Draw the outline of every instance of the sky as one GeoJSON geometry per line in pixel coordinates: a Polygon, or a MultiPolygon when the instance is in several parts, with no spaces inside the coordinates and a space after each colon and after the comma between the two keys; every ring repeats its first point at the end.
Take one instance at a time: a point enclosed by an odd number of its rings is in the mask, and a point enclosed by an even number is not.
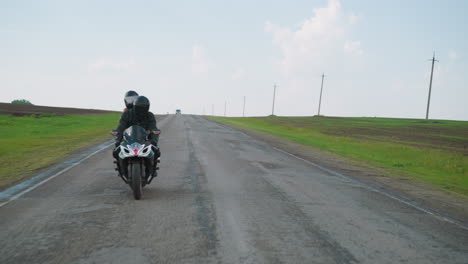
{"type": "Polygon", "coordinates": [[[461,0],[435,1],[314,0],[202,1],[98,1],[90,0],[72,1],[60,0],[28,1],[18,0],[12,1],[0,0],[0,102],[10,102],[16,99],[26,99],[37,105],[118,110],[124,109],[123,96],[126,91],[134,90],[150,99],[152,113],[174,113],[176,108],[187,114],[208,114],[223,115],[226,105],[226,116],[242,116],[245,98],[245,116],[264,116],[272,114],[273,86],[277,84],[274,114],[284,116],[308,116],[317,115],[322,76],[325,73],[321,106],[321,115],[412,118],[425,118],[428,96],[432,57],[434,52],[437,60],[435,64],[429,117],[434,119],[468,120],[468,1],[461,0]]]}

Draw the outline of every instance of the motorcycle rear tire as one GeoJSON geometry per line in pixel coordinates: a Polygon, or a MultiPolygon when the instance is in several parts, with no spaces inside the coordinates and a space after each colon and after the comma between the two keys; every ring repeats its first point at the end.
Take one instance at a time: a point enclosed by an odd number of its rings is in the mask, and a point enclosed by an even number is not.
{"type": "Polygon", "coordinates": [[[131,170],[131,182],[130,184],[133,191],[133,195],[135,199],[136,200],[140,200],[142,196],[142,167],[141,163],[133,163],[132,162],[130,172],[131,170]]]}

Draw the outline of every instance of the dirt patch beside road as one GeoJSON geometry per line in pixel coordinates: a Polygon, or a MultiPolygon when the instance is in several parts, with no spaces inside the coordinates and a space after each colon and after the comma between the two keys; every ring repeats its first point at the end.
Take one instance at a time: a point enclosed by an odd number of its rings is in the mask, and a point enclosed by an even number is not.
{"type": "Polygon", "coordinates": [[[268,134],[236,127],[239,130],[255,138],[268,143],[273,146],[304,159],[312,162],[331,170],[353,178],[359,181],[397,197],[411,202],[425,208],[429,208],[433,211],[451,218],[463,223],[468,223],[468,199],[459,195],[441,190],[425,183],[412,181],[404,176],[392,175],[380,168],[361,164],[351,159],[347,159],[332,153],[320,150],[315,148],[302,145],[268,134]]]}
{"type": "Polygon", "coordinates": [[[113,111],[90,109],[69,108],[63,107],[56,107],[42,106],[22,104],[0,103],[0,114],[12,115],[17,116],[37,115],[44,114],[69,115],[91,115],[111,113],[117,113],[117,111],[113,111]]]}

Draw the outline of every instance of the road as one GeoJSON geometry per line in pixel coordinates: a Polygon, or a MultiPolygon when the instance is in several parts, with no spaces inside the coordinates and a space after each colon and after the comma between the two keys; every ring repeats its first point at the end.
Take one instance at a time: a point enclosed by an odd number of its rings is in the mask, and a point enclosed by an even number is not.
{"type": "Polygon", "coordinates": [[[162,131],[161,146],[163,153],[160,174],[144,191],[142,200],[135,201],[128,186],[117,177],[112,165],[111,149],[107,148],[45,183],[0,207],[0,263],[278,263],[468,263],[468,230],[426,212],[422,209],[400,201],[348,177],[328,172],[237,131],[196,116],[171,115],[159,122],[162,131]]]}

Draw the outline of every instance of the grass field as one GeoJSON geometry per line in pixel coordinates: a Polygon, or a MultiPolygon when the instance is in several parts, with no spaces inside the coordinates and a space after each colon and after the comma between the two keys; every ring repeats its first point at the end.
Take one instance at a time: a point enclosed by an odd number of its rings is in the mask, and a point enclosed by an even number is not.
{"type": "Polygon", "coordinates": [[[326,117],[271,117],[247,118],[237,118],[211,117],[213,120],[234,126],[263,132],[287,139],[301,144],[332,152],[352,159],[357,162],[386,169],[391,174],[396,174],[435,185],[446,190],[468,196],[468,122],[460,121],[431,120],[376,118],[348,118],[326,117]]]}
{"type": "Polygon", "coordinates": [[[0,115],[0,165],[0,188],[4,187],[34,174],[37,170],[48,166],[63,159],[66,155],[80,148],[89,146],[93,143],[101,140],[110,139],[109,131],[117,126],[120,114],[89,115],[85,116],[73,115],[67,115],[61,116],[44,114],[39,116],[32,116],[16,117],[5,115],[0,115]]]}

